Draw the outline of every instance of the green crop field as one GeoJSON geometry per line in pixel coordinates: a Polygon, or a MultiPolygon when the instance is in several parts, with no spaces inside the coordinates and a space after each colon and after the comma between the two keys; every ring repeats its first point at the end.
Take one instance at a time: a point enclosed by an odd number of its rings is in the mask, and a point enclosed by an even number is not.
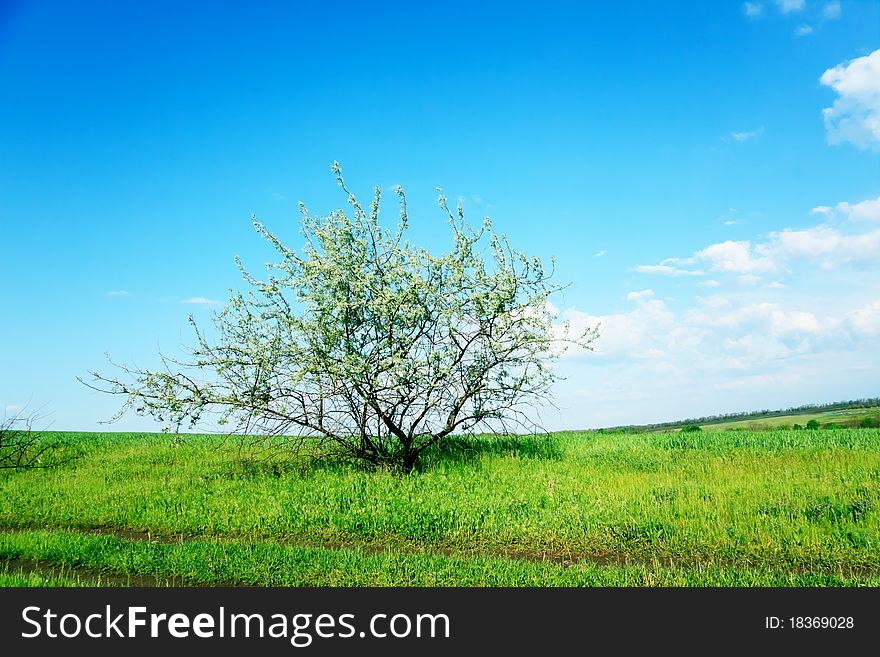
{"type": "Polygon", "coordinates": [[[502,586],[880,586],[880,429],[843,429],[640,433],[561,433],[543,437],[458,438],[428,456],[420,472],[403,475],[339,464],[304,466],[278,458],[258,459],[207,436],[188,436],[181,442],[162,434],[63,434],[69,448],[82,456],[56,469],[0,472],[0,585],[94,585],[502,586]]]}
{"type": "Polygon", "coordinates": [[[845,409],[786,415],[764,418],[754,418],[707,424],[703,424],[702,428],[717,431],[730,429],[761,430],[781,428],[790,428],[796,425],[805,426],[808,421],[815,421],[823,426],[828,424],[837,425],[842,428],[849,427],[869,426],[880,427],[880,408],[872,407],[867,409],[861,408],[845,409]]]}

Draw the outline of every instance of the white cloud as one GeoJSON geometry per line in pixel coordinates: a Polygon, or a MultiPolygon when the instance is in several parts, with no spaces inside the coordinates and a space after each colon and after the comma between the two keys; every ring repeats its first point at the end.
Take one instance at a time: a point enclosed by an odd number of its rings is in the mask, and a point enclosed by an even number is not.
{"type": "Polygon", "coordinates": [[[750,2],[745,2],[743,5],[743,11],[746,16],[753,19],[758,18],[762,15],[763,11],[763,7],[760,3],[750,2]]]}
{"type": "Polygon", "coordinates": [[[846,212],[849,218],[856,221],[880,221],[880,196],[876,199],[870,199],[852,205],[846,202],[839,203],[837,207],[841,211],[846,212]]]}
{"type": "Polygon", "coordinates": [[[704,272],[697,270],[687,270],[667,265],[659,264],[661,265],[640,265],[635,267],[635,271],[640,273],[655,274],[678,277],[679,276],[700,276],[704,275],[704,272]]]}
{"type": "Polygon", "coordinates": [[[832,20],[840,18],[841,14],[841,6],[839,0],[835,0],[828,3],[823,7],[821,14],[823,19],[828,20],[832,20]]]}
{"type": "Polygon", "coordinates": [[[847,319],[849,324],[856,333],[871,337],[880,335],[880,299],[862,308],[860,308],[850,313],[847,319]]]}
{"type": "Polygon", "coordinates": [[[105,292],[105,296],[112,297],[123,297],[130,296],[130,292],[123,290],[110,290],[105,292]]]}
{"type": "Polygon", "coordinates": [[[183,300],[180,302],[185,304],[202,305],[206,306],[211,305],[217,305],[222,302],[214,300],[204,297],[192,297],[183,300]]]}
{"type": "Polygon", "coordinates": [[[840,249],[841,243],[841,235],[831,227],[825,225],[821,225],[812,228],[801,230],[786,229],[782,231],[773,233],[772,236],[777,243],[777,250],[794,257],[816,257],[828,255],[840,249]]]}
{"type": "Polygon", "coordinates": [[[730,298],[727,297],[720,294],[717,294],[707,297],[696,296],[696,300],[701,307],[717,309],[722,308],[727,308],[731,307],[733,303],[730,298]]]}
{"type": "Polygon", "coordinates": [[[558,371],[564,378],[557,391],[558,419],[547,418],[558,428],[654,422],[704,414],[790,405],[828,399],[830,394],[848,397],[870,396],[875,390],[880,357],[875,340],[880,333],[880,301],[849,300],[834,310],[824,310],[836,304],[837,291],[829,292],[834,298],[815,294],[799,302],[794,294],[774,292],[775,302],[747,299],[762,292],[763,288],[729,294],[698,297],[677,312],[657,299],[647,298],[628,311],[597,316],[569,308],[561,314],[576,329],[602,324],[602,332],[593,352],[570,350],[558,364],[558,371]]]}
{"type": "Polygon", "coordinates": [[[601,257],[605,255],[607,251],[603,250],[599,250],[601,251],[596,252],[593,257],[601,257]]]}
{"type": "Polygon", "coordinates": [[[880,370],[880,302],[875,273],[880,267],[880,226],[873,221],[878,203],[871,199],[857,203],[838,203],[812,209],[823,221],[813,227],[778,230],[753,241],[728,241],[712,244],[688,257],[665,258],[656,265],[642,265],[635,270],[674,277],[701,270],[705,278],[696,279],[702,296],[686,297],[687,286],[669,280],[677,289],[675,300],[664,298],[663,280],[646,289],[629,291],[627,310],[604,314],[590,314],[571,308],[560,313],[558,321],[567,320],[574,331],[599,324],[602,332],[592,352],[572,348],[556,363],[558,373],[565,378],[556,395],[560,409],[559,428],[659,421],[708,413],[794,405],[836,397],[851,398],[876,394],[876,372],[880,370]]]}
{"type": "MultiPolygon", "coordinates": [[[[685,372],[722,379],[747,373],[758,374],[773,367],[773,363],[793,357],[842,349],[870,348],[871,343],[864,341],[880,333],[880,301],[849,311],[844,320],[831,316],[822,316],[810,309],[787,306],[781,302],[744,303],[722,294],[697,298],[692,306],[676,314],[660,300],[646,299],[628,312],[593,315],[570,308],[561,315],[575,332],[598,324],[602,328],[600,337],[593,345],[595,351],[569,350],[563,360],[591,358],[625,369],[639,363],[649,369],[656,385],[664,379],[660,374],[685,372]]],[[[645,369],[641,375],[635,374],[634,379],[643,380],[650,372],[645,369]]]]}
{"type": "MultiPolygon", "coordinates": [[[[573,309],[568,309],[561,314],[562,318],[569,323],[571,332],[575,334],[589,327],[599,325],[601,329],[601,337],[593,345],[594,349],[593,353],[600,357],[623,357],[627,359],[656,359],[658,352],[664,352],[669,348],[671,337],[679,331],[676,325],[674,314],[668,310],[662,301],[645,298],[631,312],[595,316],[573,309]]],[[[567,352],[568,357],[585,355],[583,351],[578,349],[567,352]]]]}
{"type": "Polygon", "coordinates": [[[830,108],[822,109],[827,135],[827,139],[830,144],[849,142],[861,149],[880,146],[880,50],[876,50],[870,54],[836,66],[825,71],[820,79],[821,84],[831,87],[839,96],[830,108]]]}
{"type": "Polygon", "coordinates": [[[834,206],[818,206],[810,210],[810,214],[816,214],[823,215],[830,219],[841,217],[847,220],[860,221],[880,221],[880,196],[876,199],[870,199],[853,204],[846,202],[841,202],[834,206]]]}
{"type": "Polygon", "coordinates": [[[826,328],[817,318],[813,313],[802,311],[794,311],[786,312],[776,310],[771,317],[771,325],[772,329],[781,334],[794,333],[810,333],[814,334],[823,332],[826,328]]]}
{"type": "Polygon", "coordinates": [[[780,13],[785,14],[803,10],[805,6],[805,0],[776,0],[777,9],[780,13]]]}
{"type": "Polygon", "coordinates": [[[786,229],[782,231],[771,233],[771,250],[784,258],[801,258],[818,259],[826,270],[846,264],[862,264],[875,265],[880,264],[880,229],[868,233],[856,234],[844,234],[829,225],[820,225],[812,228],[801,230],[786,229]]]}
{"type": "MultiPolygon", "coordinates": [[[[835,318],[819,317],[813,312],[805,309],[787,309],[779,303],[763,302],[743,304],[722,295],[696,298],[696,305],[677,314],[672,311],[660,300],[645,299],[629,312],[595,316],[573,309],[564,310],[562,316],[575,332],[590,326],[601,325],[603,334],[594,345],[596,355],[626,360],[669,359],[680,362],[676,367],[704,362],[707,367],[760,368],[764,359],[788,356],[794,351],[812,349],[812,343],[803,344],[804,340],[820,340],[830,336],[841,327],[835,318]]],[[[880,328],[880,301],[876,306],[851,313],[850,325],[865,327],[864,333],[880,328]]],[[[580,356],[584,352],[570,352],[568,356],[580,356]]]]}
{"type": "Polygon", "coordinates": [[[834,326],[833,320],[822,322],[811,312],[800,310],[785,310],[777,303],[764,302],[735,306],[731,300],[724,297],[704,299],[701,307],[690,311],[685,319],[693,324],[718,330],[731,331],[740,336],[753,334],[759,334],[774,339],[795,334],[821,334],[834,326]]]}
{"type": "Polygon", "coordinates": [[[798,26],[795,30],[795,36],[800,37],[809,35],[813,33],[813,27],[807,24],[798,26]]]}
{"type": "Polygon", "coordinates": [[[728,240],[724,242],[711,245],[695,254],[695,258],[711,263],[710,269],[714,271],[744,274],[753,274],[771,273],[777,271],[778,267],[772,258],[755,253],[758,249],[753,250],[749,241],[734,241],[728,240]]]}
{"type": "MultiPolygon", "coordinates": [[[[803,229],[786,229],[770,232],[766,239],[759,242],[727,240],[707,246],[687,258],[673,257],[665,258],[656,265],[642,265],[635,267],[635,272],[671,276],[702,276],[709,272],[731,275],[740,286],[753,287],[765,282],[767,275],[775,275],[774,280],[763,287],[780,288],[785,285],[778,277],[793,274],[792,267],[811,263],[824,272],[850,265],[863,270],[880,266],[880,228],[864,229],[875,222],[880,222],[880,198],[853,203],[841,202],[834,206],[818,206],[810,210],[810,214],[819,215],[826,221],[818,225],[803,229]],[[704,269],[684,268],[678,265],[693,265],[698,263],[705,265],[704,269]],[[843,220],[834,224],[835,219],[843,220]]],[[[721,284],[715,278],[699,283],[705,287],[716,287],[721,284]]]]}
{"type": "Polygon", "coordinates": [[[637,302],[646,300],[655,295],[653,289],[646,289],[639,291],[634,291],[627,294],[626,299],[629,301],[635,301],[637,302]]]}

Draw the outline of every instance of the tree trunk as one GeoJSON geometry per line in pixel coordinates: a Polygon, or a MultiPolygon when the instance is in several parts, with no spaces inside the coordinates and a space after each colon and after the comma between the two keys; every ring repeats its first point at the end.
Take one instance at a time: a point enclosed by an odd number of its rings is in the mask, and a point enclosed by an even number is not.
{"type": "Polygon", "coordinates": [[[413,449],[409,449],[405,454],[401,463],[401,469],[405,472],[409,473],[414,469],[417,463],[419,455],[418,451],[413,449]]]}

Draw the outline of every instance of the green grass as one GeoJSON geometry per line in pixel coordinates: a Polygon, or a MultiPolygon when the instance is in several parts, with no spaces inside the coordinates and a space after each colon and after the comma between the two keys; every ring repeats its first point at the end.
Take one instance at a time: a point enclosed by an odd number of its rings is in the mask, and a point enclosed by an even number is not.
{"type": "Polygon", "coordinates": [[[565,433],[546,438],[459,439],[432,455],[422,472],[406,476],[328,464],[305,471],[282,461],[241,461],[235,451],[217,448],[215,439],[195,436],[178,445],[165,435],[67,434],[84,456],[57,470],[0,473],[0,526],[23,529],[106,528],[193,539],[183,545],[54,531],[2,534],[3,558],[19,557],[125,573],[184,578],[195,583],[406,585],[646,585],[812,585],[877,584],[880,571],[880,429],[825,429],[639,434],[565,433]],[[555,562],[564,560],[577,562],[569,568],[555,562]]]}

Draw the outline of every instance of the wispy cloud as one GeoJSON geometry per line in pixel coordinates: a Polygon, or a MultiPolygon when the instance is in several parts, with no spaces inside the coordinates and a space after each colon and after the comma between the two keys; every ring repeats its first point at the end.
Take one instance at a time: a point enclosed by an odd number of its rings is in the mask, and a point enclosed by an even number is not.
{"type": "Polygon", "coordinates": [[[740,132],[731,132],[730,137],[735,141],[740,142],[744,142],[749,140],[757,136],[758,132],[756,131],[744,131],[740,132]]]}
{"type": "Polygon", "coordinates": [[[17,416],[20,412],[24,410],[24,406],[16,404],[6,404],[4,407],[4,418],[9,418],[17,416]]]}
{"type": "Polygon", "coordinates": [[[635,301],[637,302],[646,300],[654,296],[654,291],[651,289],[643,289],[645,290],[629,292],[626,296],[627,301],[635,301]]]}
{"type": "Polygon", "coordinates": [[[841,14],[841,6],[839,1],[835,0],[824,5],[821,14],[822,18],[826,20],[834,20],[840,18],[841,14]]]}
{"type": "Polygon", "coordinates": [[[594,257],[601,257],[605,255],[606,253],[605,249],[595,252],[593,256],[594,257]]]}
{"type": "Polygon", "coordinates": [[[798,26],[795,30],[795,36],[800,37],[807,36],[813,33],[813,27],[809,25],[806,24],[798,26]]]}
{"type": "Polygon", "coordinates": [[[738,215],[738,210],[735,208],[729,208],[727,212],[719,217],[719,220],[726,226],[731,226],[743,223],[744,219],[740,218],[738,215]]]}
{"type": "Polygon", "coordinates": [[[779,12],[784,14],[801,11],[805,8],[805,0],[776,0],[776,5],[779,12]]]}
{"type": "Polygon", "coordinates": [[[125,297],[130,296],[130,292],[125,290],[109,290],[104,293],[105,296],[110,297],[125,297]]]}
{"type": "Polygon", "coordinates": [[[832,106],[822,110],[828,141],[832,145],[849,141],[860,149],[877,148],[880,144],[880,48],[867,55],[838,65],[825,71],[820,79],[820,83],[831,88],[839,95],[832,106]]]}
{"type": "Polygon", "coordinates": [[[751,2],[745,2],[743,5],[743,11],[746,16],[751,19],[756,19],[761,17],[763,13],[763,7],[761,3],[751,2]]]}
{"type": "Polygon", "coordinates": [[[745,274],[737,277],[737,283],[743,286],[749,286],[747,287],[755,286],[763,282],[764,279],[760,276],[752,274],[745,274]]]}
{"type": "Polygon", "coordinates": [[[670,257],[662,260],[659,264],[662,265],[691,265],[695,262],[694,258],[686,258],[670,257]]]}
{"type": "Polygon", "coordinates": [[[688,270],[668,265],[659,264],[657,265],[640,265],[635,267],[634,271],[641,273],[676,277],[683,276],[703,276],[704,272],[697,270],[688,270]]]}
{"type": "Polygon", "coordinates": [[[206,306],[217,305],[222,302],[205,297],[192,297],[185,299],[180,302],[186,304],[199,305],[206,306]]]}
{"type": "Polygon", "coordinates": [[[753,139],[759,136],[763,133],[764,129],[763,126],[754,130],[734,131],[725,136],[720,139],[724,142],[733,142],[742,143],[753,139]]]}

